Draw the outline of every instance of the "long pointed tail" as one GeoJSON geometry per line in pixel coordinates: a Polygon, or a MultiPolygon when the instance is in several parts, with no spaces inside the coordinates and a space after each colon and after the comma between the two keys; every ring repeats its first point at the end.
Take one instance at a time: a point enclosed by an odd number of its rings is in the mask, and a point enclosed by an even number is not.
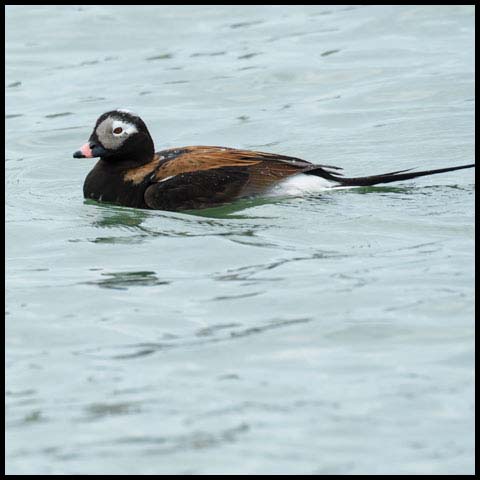
{"type": "Polygon", "coordinates": [[[469,168],[474,168],[476,164],[465,165],[431,170],[412,172],[411,169],[370,176],[347,178],[336,172],[334,173],[327,171],[321,167],[312,169],[303,173],[319,176],[334,181],[339,182],[339,186],[370,186],[382,183],[388,183],[410,179],[422,176],[431,175],[469,168]]]}

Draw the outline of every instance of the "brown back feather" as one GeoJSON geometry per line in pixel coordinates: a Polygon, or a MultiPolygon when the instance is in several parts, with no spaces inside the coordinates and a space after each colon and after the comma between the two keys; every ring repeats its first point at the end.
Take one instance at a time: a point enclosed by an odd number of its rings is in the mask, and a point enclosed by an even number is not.
{"type": "Polygon", "coordinates": [[[219,147],[201,146],[185,147],[180,155],[168,160],[159,167],[154,180],[159,181],[169,177],[184,173],[229,167],[236,167],[244,169],[248,172],[249,178],[245,187],[249,191],[248,194],[263,190],[275,182],[285,177],[302,171],[307,168],[311,168],[311,164],[300,159],[267,153],[247,150],[219,147]]]}

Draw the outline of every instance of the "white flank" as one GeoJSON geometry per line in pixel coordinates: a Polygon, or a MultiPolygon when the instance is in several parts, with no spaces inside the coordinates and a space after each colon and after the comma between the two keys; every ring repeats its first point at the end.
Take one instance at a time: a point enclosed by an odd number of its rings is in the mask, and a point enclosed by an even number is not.
{"type": "Polygon", "coordinates": [[[269,195],[276,196],[294,196],[306,193],[314,193],[331,189],[336,186],[338,186],[338,182],[331,181],[317,176],[304,174],[299,174],[294,176],[290,177],[271,188],[269,195]]]}

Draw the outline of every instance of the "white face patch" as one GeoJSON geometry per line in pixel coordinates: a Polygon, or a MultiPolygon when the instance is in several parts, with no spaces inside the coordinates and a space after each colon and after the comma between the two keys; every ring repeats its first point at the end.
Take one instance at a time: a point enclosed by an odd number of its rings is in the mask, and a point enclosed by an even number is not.
{"type": "Polygon", "coordinates": [[[137,127],[133,124],[125,121],[119,120],[114,120],[112,124],[112,131],[113,135],[118,137],[123,136],[127,136],[134,133],[137,133],[138,131],[137,127]]]}
{"type": "Polygon", "coordinates": [[[138,132],[137,126],[128,121],[110,117],[108,117],[100,123],[96,129],[96,134],[101,145],[108,149],[115,150],[121,146],[128,137],[138,132]]]}

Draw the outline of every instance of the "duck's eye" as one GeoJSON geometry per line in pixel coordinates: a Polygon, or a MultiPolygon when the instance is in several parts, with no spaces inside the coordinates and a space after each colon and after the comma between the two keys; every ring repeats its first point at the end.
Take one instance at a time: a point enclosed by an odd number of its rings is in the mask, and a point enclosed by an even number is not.
{"type": "Polygon", "coordinates": [[[116,127],[113,131],[114,134],[121,134],[123,131],[124,130],[120,127],[116,127]]]}

